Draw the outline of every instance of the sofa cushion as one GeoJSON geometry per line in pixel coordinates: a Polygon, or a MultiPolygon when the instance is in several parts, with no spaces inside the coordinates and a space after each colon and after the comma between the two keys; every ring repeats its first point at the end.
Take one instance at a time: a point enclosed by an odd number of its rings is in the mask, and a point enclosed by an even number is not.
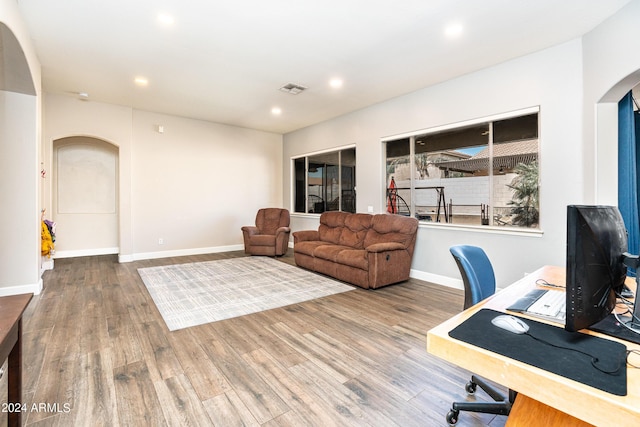
{"type": "Polygon", "coordinates": [[[339,245],[324,244],[316,248],[313,255],[317,258],[335,262],[339,253],[347,249],[351,248],[339,245]]]}
{"type": "Polygon", "coordinates": [[[344,225],[339,242],[342,245],[357,249],[362,249],[363,247],[364,240],[368,230],[371,226],[373,216],[369,214],[352,214],[345,218],[344,225]]]}
{"type": "Polygon", "coordinates": [[[340,236],[344,228],[345,220],[350,214],[346,212],[334,211],[323,213],[320,217],[320,223],[318,231],[320,240],[338,245],[340,241],[340,236]]]}
{"type": "Polygon", "coordinates": [[[295,244],[294,249],[295,253],[299,253],[314,257],[313,256],[315,251],[317,247],[322,246],[327,244],[321,241],[303,241],[295,244]]]}
{"type": "Polygon", "coordinates": [[[372,226],[368,231],[364,241],[365,248],[373,244],[388,242],[396,242],[401,243],[404,247],[409,247],[411,243],[414,239],[417,231],[418,223],[417,219],[393,214],[378,214],[373,217],[372,222],[372,226]]]}
{"type": "Polygon", "coordinates": [[[363,249],[346,249],[341,251],[337,254],[336,261],[340,264],[346,265],[364,270],[368,270],[368,260],[367,251],[363,249]]]}

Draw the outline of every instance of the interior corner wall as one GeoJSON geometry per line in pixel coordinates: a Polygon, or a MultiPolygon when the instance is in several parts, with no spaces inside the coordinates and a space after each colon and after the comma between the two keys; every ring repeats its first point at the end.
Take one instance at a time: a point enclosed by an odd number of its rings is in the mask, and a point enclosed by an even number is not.
{"type": "Polygon", "coordinates": [[[134,237],[134,247],[137,258],[151,258],[164,256],[242,250],[241,226],[254,224],[257,210],[263,207],[282,207],[282,135],[196,120],[136,110],[133,115],[132,185],[134,237]]]}
{"type": "MultiPolygon", "coordinates": [[[[439,225],[421,224],[412,266],[412,275],[443,283],[459,278],[459,272],[447,248],[455,244],[475,244],[485,248],[494,265],[499,286],[506,286],[544,264],[565,265],[566,204],[582,202],[585,191],[582,166],[582,41],[577,39],[572,41],[423,89],[284,136],[284,154],[285,200],[291,200],[291,175],[289,162],[292,157],[341,145],[356,144],[357,156],[357,212],[367,212],[367,206],[374,206],[375,212],[384,212],[384,155],[381,143],[382,137],[480,118],[539,105],[541,186],[540,201],[542,234],[527,236],[484,230],[465,230],[439,225]]],[[[297,231],[318,222],[312,215],[296,214],[292,216],[292,230],[297,231]]]]}
{"type": "MultiPolygon", "coordinates": [[[[42,287],[40,276],[40,246],[39,165],[39,146],[41,103],[41,74],[40,65],[28,33],[20,15],[17,4],[14,0],[0,0],[0,21],[13,34],[28,65],[28,75],[24,75],[25,69],[19,68],[20,75],[14,77],[21,81],[23,89],[29,87],[28,94],[12,92],[12,87],[3,87],[6,91],[0,89],[0,205],[0,255],[0,296],[24,293],[39,293],[42,287]]],[[[0,66],[5,76],[16,72],[15,64],[0,57],[0,66]]]]}
{"type": "Polygon", "coordinates": [[[37,100],[35,96],[0,91],[0,202],[2,207],[0,211],[0,254],[0,296],[20,293],[39,292],[40,228],[38,206],[38,171],[37,167],[38,149],[36,132],[37,100]]]}
{"type": "MultiPolygon", "coordinates": [[[[282,135],[137,110],[125,107],[89,101],[81,101],[69,96],[45,94],[45,143],[51,145],[55,139],[72,136],[89,136],[107,141],[119,147],[119,211],[120,261],[153,258],[242,249],[241,225],[254,224],[256,211],[261,207],[282,206],[282,135]]],[[[64,239],[64,229],[57,229],[57,240],[64,239]]]]}

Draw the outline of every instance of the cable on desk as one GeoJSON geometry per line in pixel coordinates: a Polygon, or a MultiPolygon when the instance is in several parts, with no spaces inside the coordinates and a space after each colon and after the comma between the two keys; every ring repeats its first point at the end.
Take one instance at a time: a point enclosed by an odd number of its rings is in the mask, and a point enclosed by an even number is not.
{"type": "Polygon", "coordinates": [[[640,334],[640,330],[632,328],[628,324],[634,321],[640,324],[640,318],[634,315],[634,302],[623,296],[618,292],[616,292],[616,296],[617,296],[621,303],[625,305],[627,309],[627,311],[623,313],[618,313],[614,312],[613,314],[618,322],[623,326],[636,334],[640,334]],[[618,316],[626,314],[630,314],[632,319],[631,321],[625,321],[618,316]]]}
{"type": "Polygon", "coordinates": [[[629,358],[632,354],[640,357],[640,350],[627,350],[626,353],[626,362],[627,366],[632,367],[630,368],[640,369],[640,366],[638,366],[635,364],[629,361],[629,358]]]}
{"type": "Polygon", "coordinates": [[[535,283],[536,285],[540,286],[556,288],[565,289],[565,286],[555,284],[548,282],[544,279],[537,279],[535,283]]]}
{"type": "Polygon", "coordinates": [[[619,362],[617,368],[614,370],[607,370],[602,368],[598,366],[599,359],[596,357],[590,354],[580,350],[568,347],[560,346],[552,343],[540,338],[536,337],[528,332],[525,332],[525,335],[529,336],[535,340],[559,349],[567,350],[576,352],[582,354],[591,358],[590,362],[593,367],[599,371],[606,374],[614,374],[618,372],[623,366],[622,362],[619,362]]]}

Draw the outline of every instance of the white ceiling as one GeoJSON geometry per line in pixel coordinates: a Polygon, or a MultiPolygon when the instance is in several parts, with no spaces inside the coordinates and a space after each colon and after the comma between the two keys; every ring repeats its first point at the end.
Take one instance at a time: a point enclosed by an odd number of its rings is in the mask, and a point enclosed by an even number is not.
{"type": "Polygon", "coordinates": [[[589,31],[631,0],[226,0],[17,0],[42,65],[43,91],[74,96],[85,91],[91,100],[129,106],[139,109],[282,133],[286,133],[476,70],[575,38],[589,31]],[[451,39],[443,35],[446,26],[457,21],[465,27],[459,38],[451,39]],[[297,96],[278,91],[289,82],[309,87],[297,96]],[[176,22],[170,27],[157,22],[158,12],[170,13],[176,22]],[[342,89],[330,88],[327,81],[336,76],[345,80],[342,89]],[[133,81],[138,75],[148,78],[148,87],[138,87],[133,81]],[[274,105],[283,109],[280,117],[271,114],[274,105]]]}

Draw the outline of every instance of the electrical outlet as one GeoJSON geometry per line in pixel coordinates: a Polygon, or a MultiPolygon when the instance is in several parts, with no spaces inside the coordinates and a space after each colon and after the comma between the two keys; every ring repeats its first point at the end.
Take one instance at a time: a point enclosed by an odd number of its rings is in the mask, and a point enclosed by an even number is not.
{"type": "Polygon", "coordinates": [[[165,244],[164,243],[164,239],[163,238],[159,238],[158,240],[158,244],[161,245],[165,244]]]}
{"type": "Polygon", "coordinates": [[[374,207],[372,206],[368,206],[368,213],[373,213],[374,211],[374,207]]]}

